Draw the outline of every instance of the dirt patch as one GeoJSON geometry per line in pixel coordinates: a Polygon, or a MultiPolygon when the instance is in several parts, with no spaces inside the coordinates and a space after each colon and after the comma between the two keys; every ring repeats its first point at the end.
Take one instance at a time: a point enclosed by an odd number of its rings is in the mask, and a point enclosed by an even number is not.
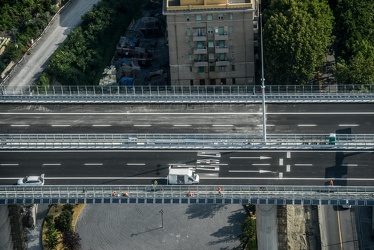
{"type": "Polygon", "coordinates": [[[318,223],[318,210],[317,206],[311,206],[289,205],[285,207],[286,211],[287,225],[287,238],[286,236],[287,244],[287,249],[291,250],[296,249],[317,250],[321,249],[320,237],[320,233],[318,223]]]}

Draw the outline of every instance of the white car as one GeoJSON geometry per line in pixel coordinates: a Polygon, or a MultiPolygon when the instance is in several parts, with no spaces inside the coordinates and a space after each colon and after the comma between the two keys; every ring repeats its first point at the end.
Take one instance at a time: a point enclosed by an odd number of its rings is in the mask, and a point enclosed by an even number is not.
{"type": "Polygon", "coordinates": [[[27,176],[24,178],[18,179],[17,184],[18,185],[44,185],[44,174],[43,174],[39,176],[27,176]]]}

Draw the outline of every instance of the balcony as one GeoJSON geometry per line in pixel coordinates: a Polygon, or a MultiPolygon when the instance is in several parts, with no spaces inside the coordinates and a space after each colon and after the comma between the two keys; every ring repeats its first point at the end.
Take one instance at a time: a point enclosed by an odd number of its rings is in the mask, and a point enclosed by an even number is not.
{"type": "Polygon", "coordinates": [[[224,60],[217,60],[215,65],[218,66],[229,66],[230,65],[230,61],[226,59],[224,60]]]}
{"type": "Polygon", "coordinates": [[[192,66],[197,67],[208,66],[208,62],[203,60],[195,60],[194,65],[192,66]]]}
{"type": "Polygon", "coordinates": [[[218,33],[215,33],[214,38],[216,40],[228,40],[228,35],[226,32],[222,34],[218,33]]]}
{"type": "Polygon", "coordinates": [[[228,46],[220,47],[221,46],[216,46],[215,49],[215,53],[228,53],[229,51],[228,46]]]}
{"type": "Polygon", "coordinates": [[[199,48],[194,49],[194,53],[195,55],[198,54],[207,54],[207,50],[206,46],[203,46],[205,47],[199,48]]]}
{"type": "Polygon", "coordinates": [[[206,34],[201,35],[200,33],[200,35],[194,34],[193,35],[193,40],[194,42],[201,41],[206,41],[207,39],[207,38],[206,34]]]}

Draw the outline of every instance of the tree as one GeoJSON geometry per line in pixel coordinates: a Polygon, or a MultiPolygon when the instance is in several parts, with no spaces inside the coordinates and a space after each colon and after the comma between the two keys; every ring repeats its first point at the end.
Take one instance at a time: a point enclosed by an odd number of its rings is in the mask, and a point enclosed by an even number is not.
{"type": "Polygon", "coordinates": [[[63,233],[64,232],[70,231],[72,226],[72,213],[68,210],[63,210],[60,215],[54,219],[56,229],[63,233]]]}
{"type": "Polygon", "coordinates": [[[48,249],[56,249],[56,248],[59,243],[58,236],[55,228],[51,227],[46,232],[46,242],[48,249]]]}
{"type": "Polygon", "coordinates": [[[328,47],[331,42],[331,38],[333,18],[330,8],[325,0],[307,0],[303,1],[291,0],[273,0],[264,14],[265,23],[263,31],[265,75],[266,80],[272,84],[290,84],[305,83],[313,78],[315,71],[323,64],[328,47]]]}
{"type": "Polygon", "coordinates": [[[81,239],[78,233],[72,231],[68,231],[63,233],[63,244],[67,249],[72,250],[77,250],[81,248],[81,239]]]}
{"type": "Polygon", "coordinates": [[[242,245],[244,250],[245,249],[250,250],[257,249],[257,239],[256,224],[256,220],[254,219],[250,216],[248,216],[246,220],[244,222],[241,227],[242,233],[243,234],[239,235],[239,238],[241,242],[241,247],[242,245]]]}

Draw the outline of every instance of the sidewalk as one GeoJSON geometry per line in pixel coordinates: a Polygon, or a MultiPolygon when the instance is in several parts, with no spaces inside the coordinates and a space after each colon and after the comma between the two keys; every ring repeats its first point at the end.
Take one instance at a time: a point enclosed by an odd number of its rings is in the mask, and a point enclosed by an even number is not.
{"type": "Polygon", "coordinates": [[[108,204],[106,205],[87,205],[79,218],[76,229],[82,239],[82,249],[111,249],[115,250],[130,249],[162,249],[167,250],[182,249],[239,249],[240,242],[237,237],[241,232],[241,224],[245,220],[246,215],[242,205],[179,205],[143,204],[139,205],[133,204],[127,204],[123,205],[115,204],[108,204]],[[163,212],[163,226],[162,228],[161,209],[163,212]]]}

